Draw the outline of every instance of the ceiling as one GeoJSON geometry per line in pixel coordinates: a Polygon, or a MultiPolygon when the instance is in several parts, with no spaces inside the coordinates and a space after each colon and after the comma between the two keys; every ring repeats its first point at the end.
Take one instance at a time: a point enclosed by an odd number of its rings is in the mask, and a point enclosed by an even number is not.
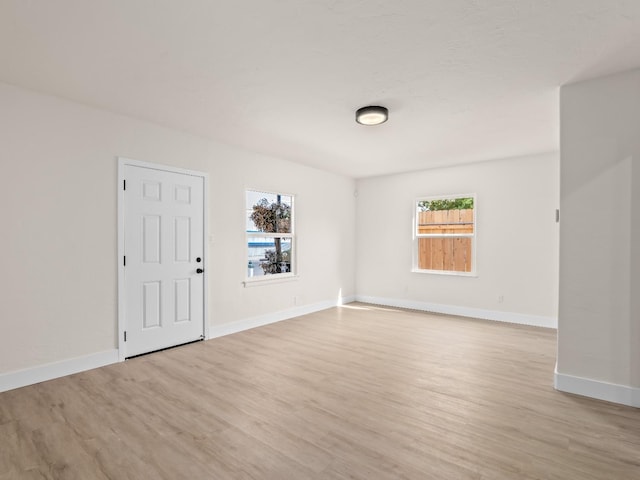
{"type": "Polygon", "coordinates": [[[559,85],[640,66],[640,0],[90,0],[0,0],[0,81],[55,95],[266,154],[358,178],[559,150],[559,85]],[[368,104],[379,104],[390,108],[389,122],[379,126],[361,126],[354,121],[354,110],[368,104]]]}

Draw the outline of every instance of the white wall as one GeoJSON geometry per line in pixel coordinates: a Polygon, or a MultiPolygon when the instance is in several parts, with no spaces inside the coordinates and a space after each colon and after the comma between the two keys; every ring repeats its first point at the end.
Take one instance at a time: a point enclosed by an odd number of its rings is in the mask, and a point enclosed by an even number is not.
{"type": "Polygon", "coordinates": [[[555,221],[555,211],[558,206],[558,154],[546,154],[528,157],[491,161],[475,164],[359,180],[357,184],[357,267],[356,286],[358,298],[389,304],[477,316],[483,318],[554,326],[556,320],[558,280],[558,227],[555,221]],[[412,273],[412,235],[413,203],[418,196],[477,193],[476,211],[477,219],[477,278],[418,273],[412,273]],[[504,302],[498,303],[498,296],[504,296],[504,302]]]}
{"type": "Polygon", "coordinates": [[[561,89],[561,241],[558,372],[559,388],[620,402],[640,405],[640,329],[640,166],[640,70],[629,72],[566,86],[561,89]]]}
{"type": "Polygon", "coordinates": [[[354,295],[354,239],[355,205],[353,180],[292,163],[247,152],[148,123],[0,83],[0,118],[2,187],[0,193],[2,287],[0,294],[0,374],[116,349],[117,324],[116,194],[118,156],[208,172],[210,177],[210,231],[216,238],[209,251],[210,295],[210,323],[213,333],[222,332],[235,322],[252,321],[336,301],[340,290],[343,296],[354,295]],[[245,187],[296,194],[299,281],[249,288],[241,286],[246,272],[244,227],[245,187]],[[293,308],[293,296],[299,299],[297,310],[293,308]]]}

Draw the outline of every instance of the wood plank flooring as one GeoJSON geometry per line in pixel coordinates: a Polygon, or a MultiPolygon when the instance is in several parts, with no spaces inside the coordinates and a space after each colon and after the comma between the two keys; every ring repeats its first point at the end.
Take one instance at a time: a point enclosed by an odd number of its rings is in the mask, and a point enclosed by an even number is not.
{"type": "Polygon", "coordinates": [[[581,479],[640,479],[640,410],[560,393],[552,388],[556,338],[553,330],[475,320],[359,304],[351,304],[245,332],[137,358],[133,360],[0,394],[0,479],[339,479],[581,479]]]}

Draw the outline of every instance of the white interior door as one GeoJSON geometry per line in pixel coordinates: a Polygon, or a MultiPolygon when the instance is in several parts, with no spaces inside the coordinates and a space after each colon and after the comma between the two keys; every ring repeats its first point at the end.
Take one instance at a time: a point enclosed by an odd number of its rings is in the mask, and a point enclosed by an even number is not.
{"type": "Polygon", "coordinates": [[[125,356],[129,357],[204,338],[204,178],[199,176],[131,165],[124,165],[123,200],[124,256],[123,260],[124,282],[124,340],[125,356]]]}

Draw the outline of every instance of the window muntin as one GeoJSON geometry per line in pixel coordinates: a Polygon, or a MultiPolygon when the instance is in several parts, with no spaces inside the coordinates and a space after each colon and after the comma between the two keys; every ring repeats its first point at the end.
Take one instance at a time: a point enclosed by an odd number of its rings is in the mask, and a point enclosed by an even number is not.
{"type": "Polygon", "coordinates": [[[415,215],[414,270],[421,272],[464,274],[475,274],[475,245],[476,223],[475,207],[476,202],[475,195],[452,195],[454,196],[431,197],[418,199],[415,204],[415,215]]]}
{"type": "Polygon", "coordinates": [[[290,276],[294,274],[294,200],[293,195],[246,190],[246,211],[247,277],[251,279],[266,279],[274,277],[290,276]]]}

